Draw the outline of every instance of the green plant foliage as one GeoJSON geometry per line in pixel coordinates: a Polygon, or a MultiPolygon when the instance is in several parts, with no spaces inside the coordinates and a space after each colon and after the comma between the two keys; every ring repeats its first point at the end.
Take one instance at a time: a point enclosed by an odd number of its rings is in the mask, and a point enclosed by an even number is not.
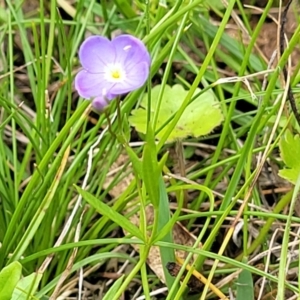
{"type": "Polygon", "coordinates": [[[21,279],[18,283],[16,287],[13,292],[13,294],[11,299],[14,300],[20,300],[33,299],[33,295],[36,291],[38,287],[40,281],[42,277],[42,274],[33,273],[21,279]]]}
{"type": "Polygon", "coordinates": [[[205,3],[206,4],[213,8],[221,10],[225,8],[225,7],[222,1],[218,0],[206,0],[205,3]]]}
{"type": "MultiPolygon", "coordinates": [[[[299,295],[299,275],[287,282],[286,275],[299,261],[288,262],[289,242],[295,240],[293,224],[300,224],[300,218],[294,213],[300,188],[299,145],[300,128],[293,116],[280,108],[286,85],[277,78],[291,57],[291,66],[288,70],[292,91],[299,107],[300,64],[295,54],[299,45],[300,23],[292,3],[286,18],[281,15],[279,25],[268,17],[275,8],[279,17],[284,8],[278,6],[279,0],[266,1],[262,12],[254,15],[254,6],[261,6],[259,0],[251,1],[253,9],[244,6],[242,1],[199,0],[187,1],[166,0],[152,1],[118,0],[34,1],[34,9],[25,1],[5,0],[5,8],[0,7],[1,41],[3,45],[0,57],[1,80],[0,95],[0,300],[49,300],[55,288],[59,288],[56,299],[65,299],[78,285],[78,270],[84,267],[84,280],[91,284],[101,279],[101,271],[109,271],[112,264],[125,275],[107,286],[101,298],[117,300],[126,295],[126,299],[155,297],[168,300],[217,299],[207,285],[194,296],[194,290],[187,287],[188,275],[183,281],[184,267],[177,276],[171,277],[164,266],[174,260],[175,251],[185,251],[185,259],[214,283],[226,279],[229,273],[241,270],[239,278],[221,288],[229,300],[231,288],[236,299],[253,300],[253,283],[265,278],[274,292],[274,299],[283,300],[299,295]],[[74,89],[74,77],[80,69],[80,47],[87,36],[100,35],[110,40],[120,34],[130,34],[143,41],[151,55],[150,75],[146,85],[121,97],[124,101],[112,100],[104,112],[91,111],[90,102],[78,96],[74,89]],[[262,191],[251,183],[257,172],[256,157],[267,151],[262,160],[281,161],[281,176],[295,183],[295,188],[285,194],[280,190],[274,207],[266,210],[262,191]],[[270,243],[278,222],[284,225],[284,234],[278,242],[281,249],[280,261],[272,262],[271,271],[262,269],[242,258],[251,257],[270,243]],[[230,252],[222,253],[231,246],[226,226],[228,218],[236,216],[239,199],[253,187],[250,206],[245,202],[243,213],[243,245],[230,252]],[[262,33],[276,41],[278,25],[288,34],[288,44],[280,57],[269,67],[270,54],[262,38],[262,33]],[[73,248],[77,250],[69,276],[64,276],[73,248]],[[254,221],[260,234],[254,240],[248,229],[254,221]],[[150,251],[152,246],[160,250],[161,267],[150,251]],[[217,236],[225,236],[220,242],[218,255],[214,251],[217,236]],[[181,234],[173,226],[180,223],[187,232],[181,234]],[[151,273],[152,262],[160,269],[160,274],[151,273]],[[239,16],[238,28],[233,28],[235,14],[239,16]],[[207,270],[207,259],[214,260],[214,264],[207,270]],[[131,132],[135,127],[143,141],[131,132]],[[160,282],[161,272],[165,272],[165,283],[160,282]],[[179,139],[183,139],[182,147],[173,143],[179,139]],[[46,257],[53,259],[48,266],[44,263],[46,257]],[[153,207],[153,213],[148,213],[147,205],[153,207]],[[138,251],[130,257],[131,247],[138,251]],[[219,269],[218,260],[226,265],[219,269]],[[282,159],[275,150],[280,147],[282,159]],[[126,260],[126,271],[120,268],[126,260]],[[283,132],[288,124],[291,132],[283,132]],[[64,278],[61,288],[56,285],[64,278]],[[36,270],[42,270],[42,279],[36,270]]],[[[99,291],[87,286],[90,298],[99,298],[99,291]]],[[[99,51],[99,58],[107,58],[104,48],[99,51]]]]}
{"type": "Polygon", "coordinates": [[[279,175],[283,178],[289,181],[294,184],[295,184],[300,172],[300,159],[299,161],[300,153],[300,139],[299,135],[292,136],[294,135],[288,130],[287,129],[283,137],[281,138],[279,146],[280,148],[281,157],[285,164],[288,168],[287,169],[283,169],[279,171],[279,175]]]}
{"type": "Polygon", "coordinates": [[[113,297],[119,289],[121,285],[122,284],[124,279],[124,275],[122,276],[118,279],[115,282],[109,290],[105,295],[103,299],[104,300],[114,299],[113,298],[113,297]]]}
{"type": "Polygon", "coordinates": [[[156,146],[154,142],[153,132],[150,126],[147,134],[146,143],[144,147],[142,164],[142,168],[143,180],[148,194],[151,202],[157,209],[159,205],[159,194],[158,179],[160,174],[160,170],[158,168],[156,146]]]}
{"type": "Polygon", "coordinates": [[[16,286],[21,276],[22,267],[20,263],[16,261],[10,264],[6,267],[1,270],[0,275],[0,299],[3,300],[11,300],[14,289],[16,286]]]}
{"type": "Polygon", "coordinates": [[[136,14],[128,1],[122,0],[115,0],[114,2],[115,4],[123,15],[127,18],[133,18],[137,15],[136,14]]]}
{"type": "Polygon", "coordinates": [[[115,211],[110,207],[89,193],[82,189],[76,186],[75,186],[77,190],[88,203],[93,207],[100,213],[106,217],[110,219],[134,236],[143,240],[144,238],[140,230],[127,219],[122,215],[115,211]]]}
{"type": "MultiPolygon", "coordinates": [[[[209,134],[214,128],[221,124],[223,116],[218,104],[211,92],[205,92],[199,96],[191,103],[187,107],[176,126],[170,135],[167,141],[172,141],[179,138],[185,138],[189,136],[197,137],[209,134]]],[[[156,130],[163,126],[179,109],[188,93],[181,85],[177,84],[173,86],[166,85],[159,110],[158,119],[156,126],[156,130]]],[[[147,125],[147,107],[148,95],[146,94],[142,100],[140,108],[132,111],[132,115],[129,119],[130,124],[139,132],[145,134],[147,125]]],[[[156,85],[151,92],[151,117],[153,118],[154,114],[157,109],[159,96],[161,85],[156,85]]],[[[166,125],[162,130],[157,133],[156,138],[159,139],[163,136],[167,128],[166,125]]],[[[201,89],[197,89],[195,94],[199,93],[201,89]]]]}
{"type": "Polygon", "coordinates": [[[248,270],[244,270],[239,274],[237,282],[237,295],[236,300],[252,300],[254,299],[254,295],[253,280],[251,272],[248,270]]]}

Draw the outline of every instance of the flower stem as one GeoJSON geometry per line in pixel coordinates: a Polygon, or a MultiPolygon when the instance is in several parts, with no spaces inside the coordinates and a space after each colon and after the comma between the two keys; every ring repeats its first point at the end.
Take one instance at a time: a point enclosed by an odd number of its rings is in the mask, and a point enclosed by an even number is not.
{"type": "Polygon", "coordinates": [[[118,122],[119,130],[120,134],[122,131],[122,122],[121,107],[120,97],[118,97],[116,98],[117,112],[118,122]]]}

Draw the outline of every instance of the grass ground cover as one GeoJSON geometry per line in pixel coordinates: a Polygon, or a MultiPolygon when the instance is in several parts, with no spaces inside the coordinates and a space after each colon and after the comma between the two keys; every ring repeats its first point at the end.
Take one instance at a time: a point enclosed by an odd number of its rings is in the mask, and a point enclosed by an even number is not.
{"type": "Polygon", "coordinates": [[[83,0],[69,1],[5,0],[0,10],[0,79],[0,299],[202,299],[277,299],[299,299],[299,191],[300,187],[299,90],[299,4],[295,1],[225,1],[205,0],[175,1],[83,0]],[[93,68],[97,69],[97,59],[112,58],[108,50],[116,37],[132,35],[130,47],[123,47],[121,39],[116,45],[116,61],[104,60],[98,77],[83,77],[93,68]],[[83,59],[79,49],[84,41],[94,35],[101,36],[102,49],[88,48],[83,59]],[[136,43],[150,54],[151,64],[146,54],[138,51],[123,60],[123,52],[135,48],[136,43]],[[94,94],[82,90],[87,86],[93,89],[94,94]]]}

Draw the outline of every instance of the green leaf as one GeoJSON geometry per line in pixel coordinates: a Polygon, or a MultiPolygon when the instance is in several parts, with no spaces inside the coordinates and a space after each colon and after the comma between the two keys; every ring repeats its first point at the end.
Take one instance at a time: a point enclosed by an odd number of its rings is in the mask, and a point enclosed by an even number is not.
{"type": "Polygon", "coordinates": [[[120,11],[126,18],[130,19],[136,17],[136,14],[131,5],[129,1],[125,0],[116,0],[114,1],[116,5],[120,11]]]}
{"type": "Polygon", "coordinates": [[[159,203],[159,189],[158,185],[159,173],[157,158],[157,154],[156,147],[154,139],[154,133],[149,123],[148,131],[146,138],[146,143],[144,146],[142,164],[142,169],[143,179],[150,201],[157,210],[159,203]]]}
{"type": "MultiPolygon", "coordinates": [[[[163,178],[160,175],[159,180],[159,196],[160,194],[159,209],[158,226],[157,230],[156,235],[160,233],[168,224],[170,225],[169,229],[166,233],[162,238],[161,241],[167,242],[169,243],[173,243],[172,228],[170,223],[171,220],[170,215],[169,200],[163,178]]],[[[171,289],[173,284],[174,284],[175,278],[171,276],[166,268],[168,262],[171,262],[176,260],[175,258],[174,249],[159,246],[160,251],[162,264],[162,265],[166,281],[167,287],[168,285],[169,291],[171,289]]]]}
{"type": "MultiPolygon", "coordinates": [[[[207,91],[199,96],[191,103],[187,107],[176,126],[170,135],[167,141],[172,141],[179,138],[185,138],[189,136],[197,137],[209,134],[215,127],[221,124],[223,117],[218,103],[211,92],[207,91]]],[[[163,126],[178,110],[183,102],[188,92],[180,85],[175,85],[171,87],[166,84],[159,112],[156,130],[163,126]]],[[[132,111],[132,115],[128,118],[130,123],[137,131],[145,134],[147,126],[147,99],[148,95],[146,94],[142,100],[140,108],[132,111]]],[[[151,119],[152,119],[157,108],[159,92],[162,86],[158,85],[151,90],[151,119]]],[[[155,136],[159,140],[164,134],[166,130],[166,126],[155,136]]],[[[200,89],[197,89],[195,93],[196,94],[200,93],[200,89]]]]}
{"type": "Polygon", "coordinates": [[[254,292],[252,275],[250,271],[248,270],[243,270],[239,275],[237,282],[237,293],[236,300],[253,300],[254,298],[254,292]]]}
{"type": "Polygon", "coordinates": [[[6,267],[1,270],[0,275],[0,299],[3,300],[11,300],[14,289],[16,286],[21,276],[22,269],[22,265],[17,261],[14,261],[6,267]]]}
{"type": "Polygon", "coordinates": [[[132,149],[132,148],[126,145],[125,144],[125,148],[132,164],[134,169],[137,175],[138,174],[142,174],[142,163],[136,154],[132,149]]]}
{"type": "Polygon", "coordinates": [[[221,2],[223,1],[217,0],[206,0],[206,2],[205,0],[206,4],[213,8],[220,10],[221,10],[225,9],[225,5],[221,2]]]}
{"type": "Polygon", "coordinates": [[[293,136],[291,132],[287,129],[284,135],[281,139],[279,145],[281,157],[284,162],[289,169],[284,169],[279,171],[279,175],[283,178],[289,181],[294,184],[295,184],[296,181],[300,173],[300,159],[299,161],[300,153],[300,140],[299,135],[297,135],[293,136]]]}
{"type": "Polygon", "coordinates": [[[18,283],[15,289],[14,288],[13,294],[11,299],[14,300],[22,300],[31,299],[30,296],[33,297],[33,295],[37,290],[40,281],[42,277],[42,274],[34,273],[31,274],[21,279],[18,283]]]}
{"type": "Polygon", "coordinates": [[[131,128],[128,120],[128,116],[129,115],[125,114],[122,120],[122,127],[123,131],[122,134],[124,139],[126,143],[129,143],[131,138],[131,128]]]}
{"type": "Polygon", "coordinates": [[[108,300],[113,299],[116,293],[119,289],[123,281],[124,277],[124,275],[122,276],[118,279],[117,279],[109,290],[105,295],[103,298],[103,300],[108,300]]]}
{"type": "Polygon", "coordinates": [[[85,200],[100,213],[119,225],[121,227],[130,233],[134,236],[142,240],[144,240],[144,239],[143,235],[139,229],[129,221],[125,217],[114,210],[109,206],[102,202],[98,199],[86,191],[77,186],[75,186],[75,187],[85,200]]]}
{"type": "Polygon", "coordinates": [[[169,154],[169,152],[165,152],[163,156],[159,162],[158,163],[158,169],[160,173],[161,173],[166,164],[169,154]]]}

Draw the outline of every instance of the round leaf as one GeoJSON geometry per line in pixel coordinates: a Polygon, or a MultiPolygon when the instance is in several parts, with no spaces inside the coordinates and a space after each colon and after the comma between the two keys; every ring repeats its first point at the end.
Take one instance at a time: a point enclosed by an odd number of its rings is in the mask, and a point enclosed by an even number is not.
{"type": "MultiPolygon", "coordinates": [[[[176,139],[182,139],[191,136],[197,137],[209,134],[213,129],[221,124],[223,117],[217,101],[216,101],[212,92],[207,91],[196,98],[193,102],[188,105],[168,139],[168,141],[172,141],[176,139]]],[[[175,85],[171,87],[166,84],[161,105],[159,109],[158,120],[156,126],[156,130],[166,123],[171,118],[176,114],[182,104],[188,93],[181,85],[175,85]]],[[[141,103],[141,107],[132,111],[132,114],[129,119],[130,124],[135,127],[137,131],[146,134],[147,110],[147,105],[148,95],[146,94],[141,103]]],[[[161,85],[156,85],[151,92],[151,117],[153,118],[158,106],[158,98],[161,87],[161,85]]],[[[164,134],[168,127],[164,127],[155,137],[159,140],[164,134]]],[[[201,89],[197,89],[195,94],[199,93],[201,89]]]]}

